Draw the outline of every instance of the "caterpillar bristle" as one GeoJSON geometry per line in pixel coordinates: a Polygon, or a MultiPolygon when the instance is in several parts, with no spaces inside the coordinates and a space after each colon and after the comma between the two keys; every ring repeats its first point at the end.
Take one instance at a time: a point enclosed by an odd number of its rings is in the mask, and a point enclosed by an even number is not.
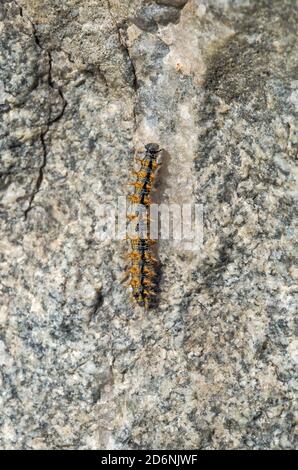
{"type": "Polygon", "coordinates": [[[147,287],[156,287],[156,284],[153,282],[152,282],[150,278],[149,279],[147,275],[143,280],[143,285],[147,287]]]}
{"type": "Polygon", "coordinates": [[[145,170],[138,170],[140,171],[135,171],[133,172],[133,176],[137,178],[138,180],[143,181],[148,178],[151,181],[153,181],[155,177],[156,176],[152,173],[149,173],[149,176],[145,170]]]}
{"type": "Polygon", "coordinates": [[[143,188],[143,186],[142,182],[138,181],[133,182],[129,183],[130,186],[134,186],[134,188],[139,190],[143,188]]]}
{"type": "Polygon", "coordinates": [[[151,290],[146,290],[144,291],[147,296],[147,297],[156,296],[157,296],[157,293],[155,291],[151,290]]]}
{"type": "Polygon", "coordinates": [[[140,196],[136,194],[131,194],[133,195],[129,195],[128,198],[130,201],[131,202],[135,204],[140,204],[141,202],[141,198],[140,196]]]}
{"type": "Polygon", "coordinates": [[[155,277],[156,275],[156,274],[153,270],[148,268],[149,267],[145,267],[144,269],[144,273],[146,273],[148,277],[155,277]]]}

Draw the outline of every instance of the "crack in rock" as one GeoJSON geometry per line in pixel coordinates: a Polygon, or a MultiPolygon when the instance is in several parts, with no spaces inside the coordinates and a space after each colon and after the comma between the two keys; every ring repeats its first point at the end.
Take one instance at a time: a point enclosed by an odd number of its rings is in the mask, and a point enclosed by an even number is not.
{"type": "Polygon", "coordinates": [[[43,155],[41,164],[39,168],[38,176],[36,181],[34,190],[29,197],[29,202],[27,207],[24,212],[24,219],[27,220],[28,213],[31,211],[33,202],[36,195],[40,190],[43,180],[44,174],[44,170],[47,164],[47,159],[48,151],[46,141],[46,136],[50,129],[51,125],[57,122],[63,117],[67,102],[63,94],[61,87],[55,85],[54,81],[52,77],[52,71],[53,61],[51,52],[42,46],[38,35],[37,30],[35,25],[28,15],[25,15],[22,6],[15,0],[15,4],[19,9],[19,13],[22,18],[26,18],[30,24],[32,29],[32,33],[34,38],[35,43],[37,47],[48,55],[48,70],[47,81],[50,88],[58,92],[62,102],[62,107],[60,112],[53,118],[49,120],[46,124],[45,130],[41,131],[39,138],[41,143],[42,151],[42,155],[43,155]]]}
{"type": "Polygon", "coordinates": [[[132,86],[135,91],[137,91],[139,84],[138,86],[138,81],[135,66],[131,57],[130,52],[125,40],[123,38],[121,33],[120,28],[112,12],[110,1],[111,0],[107,0],[108,10],[112,21],[116,29],[119,41],[120,46],[126,58],[130,64],[133,78],[132,82],[132,86]]]}

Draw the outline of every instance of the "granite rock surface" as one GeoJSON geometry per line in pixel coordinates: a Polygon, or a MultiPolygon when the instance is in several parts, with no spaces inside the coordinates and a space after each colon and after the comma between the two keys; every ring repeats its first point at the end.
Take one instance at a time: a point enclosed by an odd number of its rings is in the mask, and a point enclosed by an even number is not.
{"type": "Polygon", "coordinates": [[[0,448],[12,449],[295,449],[295,401],[297,394],[298,343],[295,333],[298,268],[294,258],[297,224],[297,3],[292,0],[84,0],[2,0],[0,6],[0,160],[1,262],[0,347],[1,383],[0,448]],[[147,313],[132,305],[123,281],[125,242],[101,235],[108,230],[108,218],[102,214],[103,203],[115,207],[118,196],[125,196],[132,167],[134,150],[154,141],[166,150],[159,196],[164,203],[199,203],[204,208],[203,245],[192,251],[163,239],[159,245],[162,274],[158,308],[147,313]]]}

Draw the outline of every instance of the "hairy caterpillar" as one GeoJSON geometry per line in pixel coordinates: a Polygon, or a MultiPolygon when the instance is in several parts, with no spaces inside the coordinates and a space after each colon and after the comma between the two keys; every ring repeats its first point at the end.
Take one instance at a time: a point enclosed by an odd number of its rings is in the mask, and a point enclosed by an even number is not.
{"type": "Polygon", "coordinates": [[[135,179],[131,184],[135,191],[127,197],[132,204],[131,211],[127,216],[131,231],[128,236],[131,246],[131,251],[128,257],[130,261],[130,265],[128,272],[130,279],[129,284],[131,287],[133,297],[137,304],[147,309],[152,304],[153,298],[156,294],[157,282],[157,269],[158,261],[154,258],[151,247],[156,242],[150,238],[150,232],[149,228],[150,222],[150,217],[151,191],[156,171],[159,165],[157,158],[160,151],[158,144],[150,143],[145,146],[145,153],[143,159],[138,159],[140,166],[139,170],[133,172],[135,179]]]}

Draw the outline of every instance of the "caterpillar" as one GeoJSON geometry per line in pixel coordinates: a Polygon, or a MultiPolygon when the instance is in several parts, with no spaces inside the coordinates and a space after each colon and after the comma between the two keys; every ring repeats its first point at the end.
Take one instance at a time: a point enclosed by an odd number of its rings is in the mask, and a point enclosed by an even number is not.
{"type": "Polygon", "coordinates": [[[156,171],[159,165],[157,159],[160,152],[159,145],[154,143],[149,143],[145,145],[145,153],[143,159],[137,159],[140,165],[139,169],[133,172],[134,181],[129,184],[134,188],[134,192],[127,197],[132,204],[131,212],[127,214],[128,224],[131,229],[128,236],[131,246],[131,251],[128,257],[130,261],[130,265],[128,271],[130,277],[129,284],[132,291],[132,296],[135,302],[147,310],[153,303],[154,296],[156,296],[158,277],[158,260],[153,256],[152,249],[152,245],[156,242],[150,238],[150,214],[151,192],[156,171]]]}

